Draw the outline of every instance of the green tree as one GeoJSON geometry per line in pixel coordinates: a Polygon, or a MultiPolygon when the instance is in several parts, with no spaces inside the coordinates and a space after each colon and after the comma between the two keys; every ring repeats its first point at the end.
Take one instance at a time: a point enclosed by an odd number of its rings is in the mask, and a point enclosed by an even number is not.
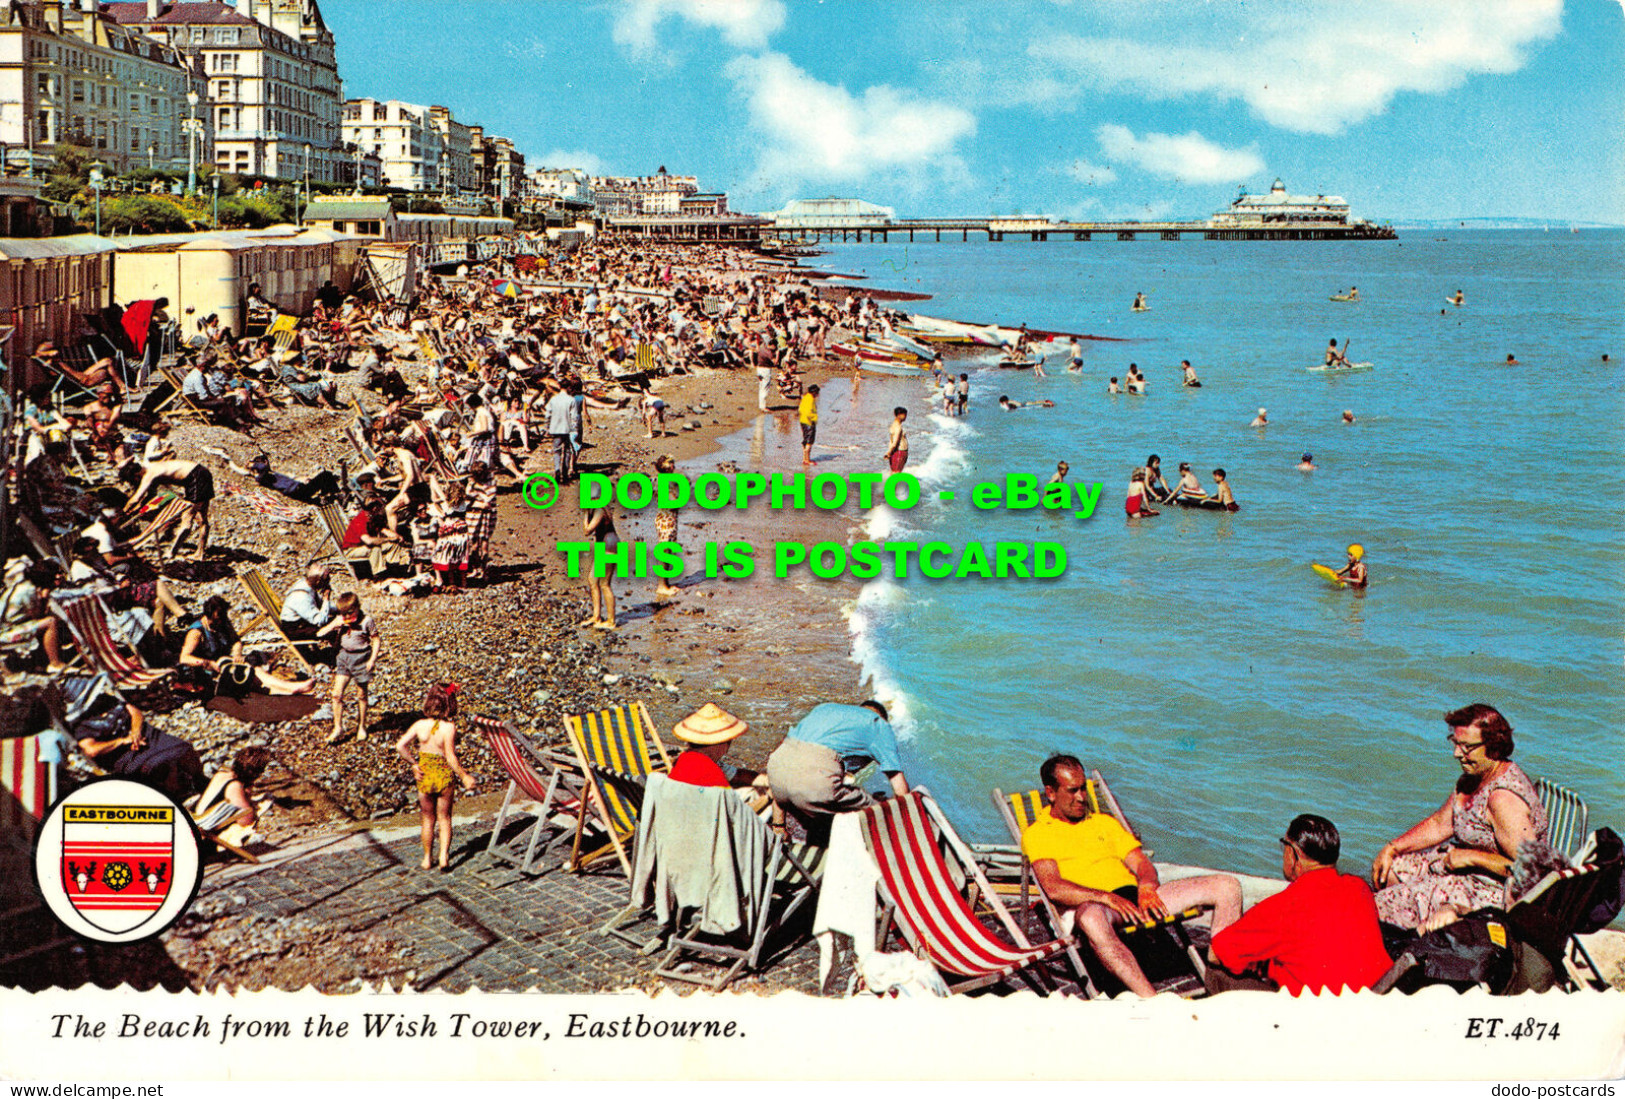
{"type": "Polygon", "coordinates": [[[147,195],[128,195],[107,200],[102,203],[102,221],[104,233],[126,232],[151,233],[182,232],[191,227],[187,214],[168,197],[147,195]]]}

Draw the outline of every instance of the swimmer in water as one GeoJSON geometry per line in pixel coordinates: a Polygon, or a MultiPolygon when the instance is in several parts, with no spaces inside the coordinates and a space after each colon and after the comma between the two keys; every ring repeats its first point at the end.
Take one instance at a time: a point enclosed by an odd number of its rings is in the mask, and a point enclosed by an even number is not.
{"type": "Polygon", "coordinates": [[[1308,472],[1314,471],[1317,467],[1313,461],[1312,453],[1306,452],[1302,454],[1302,459],[1296,468],[1301,471],[1308,472]]]}
{"type": "Polygon", "coordinates": [[[1227,479],[1227,474],[1223,468],[1217,468],[1211,472],[1216,484],[1218,501],[1229,511],[1234,512],[1239,510],[1239,506],[1235,500],[1227,479]]]}
{"type": "Polygon", "coordinates": [[[1055,484],[1064,482],[1065,479],[1069,472],[1069,465],[1064,461],[1058,462],[1056,471],[1045,484],[1055,484]]]}
{"type": "Polygon", "coordinates": [[[1193,472],[1189,462],[1180,462],[1179,467],[1180,481],[1174,493],[1174,498],[1205,499],[1208,495],[1193,472]]]}
{"type": "Polygon", "coordinates": [[[1457,307],[1464,305],[1464,295],[1462,290],[1458,289],[1453,297],[1453,298],[1446,299],[1450,301],[1457,307]]]}
{"type": "Polygon", "coordinates": [[[1125,513],[1130,518],[1142,516],[1154,516],[1161,513],[1149,506],[1144,480],[1145,476],[1143,469],[1137,469],[1132,472],[1125,502],[1125,513]]]}
{"type": "Polygon", "coordinates": [[[1119,385],[1118,378],[1114,376],[1109,379],[1108,390],[1108,394],[1117,394],[1121,392],[1119,385]]]}
{"type": "Polygon", "coordinates": [[[1260,407],[1254,420],[1250,423],[1249,427],[1262,427],[1268,425],[1267,414],[1267,409],[1260,407]]]}
{"type": "Polygon", "coordinates": [[[1347,548],[1348,564],[1336,573],[1337,577],[1342,580],[1351,588],[1365,589],[1368,582],[1367,569],[1363,562],[1364,550],[1361,544],[1352,544],[1347,548]]]}
{"type": "Polygon", "coordinates": [[[1516,359],[1512,353],[1508,353],[1506,357],[1505,364],[1511,366],[1518,365],[1522,365],[1520,361],[1516,359]]]}
{"type": "Polygon", "coordinates": [[[1181,363],[1183,374],[1183,383],[1184,387],[1199,388],[1202,384],[1198,379],[1193,367],[1189,360],[1182,360],[1181,363]]]}
{"type": "Polygon", "coordinates": [[[1144,292],[1137,292],[1131,308],[1135,311],[1143,311],[1149,308],[1146,303],[1144,292]]]}
{"type": "Polygon", "coordinates": [[[1342,414],[1342,422],[1347,425],[1355,423],[1356,419],[1352,410],[1344,410],[1342,414]]]}
{"type": "Polygon", "coordinates": [[[1051,400],[1024,402],[1012,401],[1006,396],[1000,396],[999,401],[1000,408],[1006,411],[1014,411],[1019,409],[1031,407],[1052,408],[1055,403],[1051,400]]]}

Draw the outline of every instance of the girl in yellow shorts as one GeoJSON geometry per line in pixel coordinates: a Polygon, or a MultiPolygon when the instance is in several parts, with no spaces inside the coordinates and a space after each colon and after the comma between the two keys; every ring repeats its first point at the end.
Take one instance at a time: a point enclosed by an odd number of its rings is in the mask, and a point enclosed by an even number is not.
{"type": "Polygon", "coordinates": [[[397,743],[397,751],[412,767],[418,791],[421,817],[423,856],[422,869],[430,869],[432,848],[437,824],[439,829],[439,869],[448,870],[452,826],[451,811],[455,795],[454,776],[460,780],[465,790],[473,790],[475,782],[458,761],[455,749],[457,702],[457,684],[437,684],[429,690],[422,707],[424,716],[413,723],[397,743]],[[417,748],[416,756],[410,751],[415,741],[417,748]]]}

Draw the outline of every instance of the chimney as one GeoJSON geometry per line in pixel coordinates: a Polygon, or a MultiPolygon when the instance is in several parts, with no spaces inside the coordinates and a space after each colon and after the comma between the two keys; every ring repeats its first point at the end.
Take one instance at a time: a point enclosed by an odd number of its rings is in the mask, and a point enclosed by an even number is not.
{"type": "Polygon", "coordinates": [[[156,21],[161,15],[161,9],[162,5],[161,0],[147,0],[147,21],[156,21]]]}
{"type": "Polygon", "coordinates": [[[97,0],[80,0],[80,12],[87,14],[94,14],[97,10],[98,4],[97,0]]]}
{"type": "Polygon", "coordinates": [[[235,7],[238,13],[247,18],[253,19],[253,0],[235,0],[235,7]]]}
{"type": "Polygon", "coordinates": [[[61,0],[44,0],[43,8],[44,14],[44,23],[47,29],[59,34],[62,30],[62,13],[61,0]]]}

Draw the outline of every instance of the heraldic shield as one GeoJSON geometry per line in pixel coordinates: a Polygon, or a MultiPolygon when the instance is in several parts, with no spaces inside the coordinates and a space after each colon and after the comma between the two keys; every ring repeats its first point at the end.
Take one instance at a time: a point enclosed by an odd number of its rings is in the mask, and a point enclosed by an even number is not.
{"type": "Polygon", "coordinates": [[[63,888],[72,907],[94,927],[115,935],[134,930],[153,917],[166,902],[174,879],[176,811],[172,805],[123,805],[75,804],[65,806],[60,864],[63,888]]]}

